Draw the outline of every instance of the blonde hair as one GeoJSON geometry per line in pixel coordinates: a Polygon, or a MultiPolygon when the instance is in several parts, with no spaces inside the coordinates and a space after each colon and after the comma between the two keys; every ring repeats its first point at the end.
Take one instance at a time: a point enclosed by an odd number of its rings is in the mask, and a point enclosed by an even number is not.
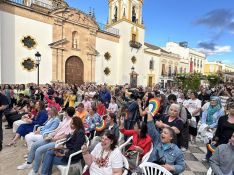
{"type": "Polygon", "coordinates": [[[171,104],[169,109],[173,107],[177,109],[179,113],[180,105],[178,104],[172,103],[174,104],[171,104]]]}
{"type": "Polygon", "coordinates": [[[51,107],[50,110],[51,113],[52,111],[53,116],[50,117],[53,117],[58,116],[58,111],[56,107],[51,107]]]}

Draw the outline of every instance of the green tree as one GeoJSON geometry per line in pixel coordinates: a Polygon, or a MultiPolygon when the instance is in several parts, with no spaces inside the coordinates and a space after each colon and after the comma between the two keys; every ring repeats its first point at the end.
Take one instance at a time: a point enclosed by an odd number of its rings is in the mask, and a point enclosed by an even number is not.
{"type": "Polygon", "coordinates": [[[203,74],[195,72],[193,73],[187,73],[179,74],[175,77],[175,81],[181,86],[182,86],[183,89],[187,91],[189,89],[196,91],[199,89],[201,83],[201,79],[202,75],[203,74]]]}
{"type": "Polygon", "coordinates": [[[223,83],[223,78],[224,80],[223,75],[222,73],[214,73],[209,75],[208,74],[207,79],[211,87],[217,86],[216,85],[221,83],[222,81],[223,83]]]}

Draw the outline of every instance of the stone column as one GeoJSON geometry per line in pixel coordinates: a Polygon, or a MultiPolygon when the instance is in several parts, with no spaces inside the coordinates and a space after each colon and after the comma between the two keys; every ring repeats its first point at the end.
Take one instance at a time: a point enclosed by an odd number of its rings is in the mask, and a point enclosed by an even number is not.
{"type": "Polygon", "coordinates": [[[138,14],[138,24],[140,24],[141,26],[142,22],[142,5],[143,4],[139,3],[139,7],[138,11],[139,9],[138,14]]]}
{"type": "Polygon", "coordinates": [[[128,0],[128,18],[131,22],[131,0],[128,0]]]}
{"type": "Polygon", "coordinates": [[[110,3],[109,6],[109,24],[113,23],[112,22],[112,3],[110,3]]]}
{"type": "Polygon", "coordinates": [[[118,0],[118,10],[119,8],[118,13],[118,20],[120,20],[121,16],[121,0],[118,0]]]}

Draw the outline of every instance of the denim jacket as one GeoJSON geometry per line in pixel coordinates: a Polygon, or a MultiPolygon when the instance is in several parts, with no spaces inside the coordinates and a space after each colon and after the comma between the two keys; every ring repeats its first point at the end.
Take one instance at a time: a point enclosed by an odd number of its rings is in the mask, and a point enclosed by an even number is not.
{"type": "Polygon", "coordinates": [[[44,136],[44,134],[45,134],[56,129],[59,125],[61,121],[58,117],[55,117],[55,118],[48,120],[45,124],[40,130],[40,134],[44,136]]]}
{"type": "Polygon", "coordinates": [[[185,168],[185,163],[183,154],[181,150],[174,144],[170,144],[170,145],[165,151],[163,148],[163,144],[161,141],[160,134],[156,128],[154,123],[155,122],[151,121],[147,123],[148,131],[148,132],[152,139],[153,143],[153,150],[148,161],[151,162],[163,161],[168,164],[173,165],[174,165],[175,171],[174,170],[173,174],[178,174],[183,172],[185,168]]]}

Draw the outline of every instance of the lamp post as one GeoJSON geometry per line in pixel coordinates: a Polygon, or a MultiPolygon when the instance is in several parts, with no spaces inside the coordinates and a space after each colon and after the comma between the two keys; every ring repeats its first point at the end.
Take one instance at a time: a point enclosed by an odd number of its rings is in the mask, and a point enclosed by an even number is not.
{"type": "Polygon", "coordinates": [[[36,64],[35,64],[37,68],[37,84],[39,87],[39,67],[41,59],[41,54],[37,51],[35,55],[36,64]]]}

